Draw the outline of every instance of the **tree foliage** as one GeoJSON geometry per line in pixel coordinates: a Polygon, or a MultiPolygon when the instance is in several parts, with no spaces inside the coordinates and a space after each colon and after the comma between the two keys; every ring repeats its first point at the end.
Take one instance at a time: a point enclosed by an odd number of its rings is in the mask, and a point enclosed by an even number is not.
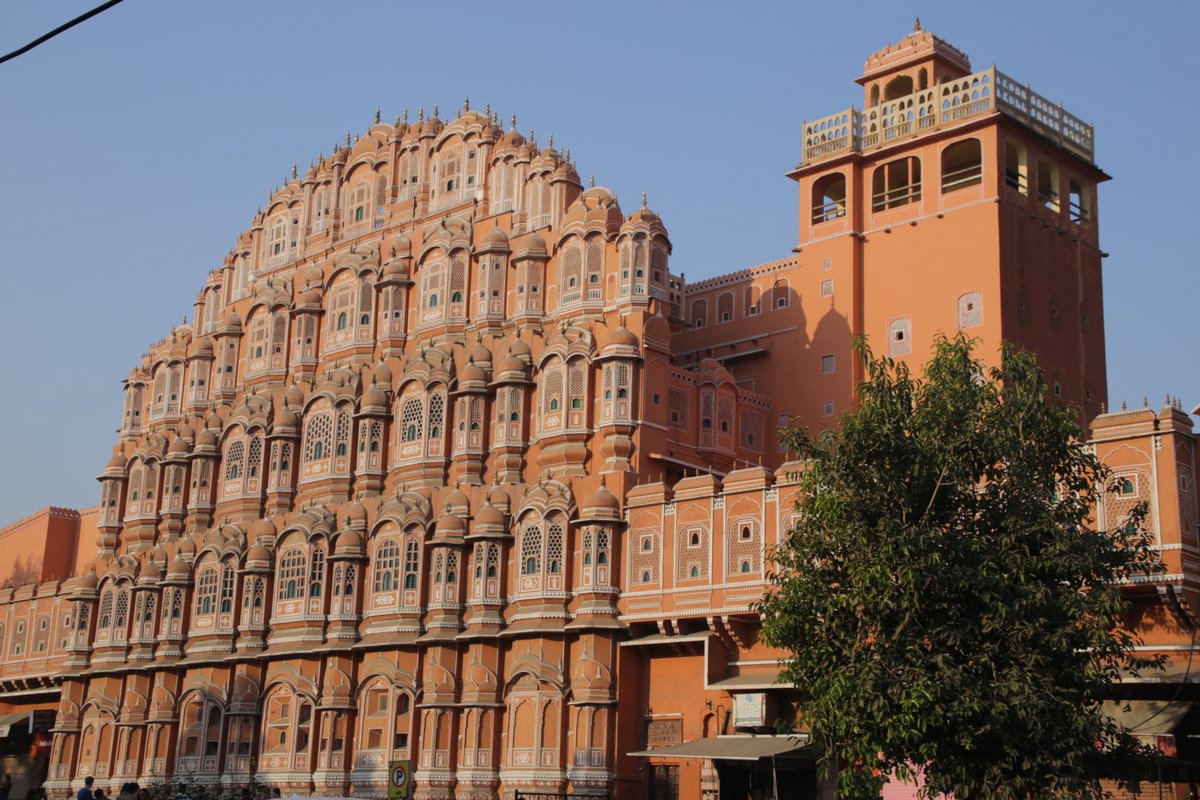
{"type": "Polygon", "coordinates": [[[924,774],[926,794],[952,793],[958,798],[1099,798],[1101,777],[1122,777],[1146,752],[1100,711],[1100,703],[1120,676],[1156,665],[1135,655],[1136,637],[1120,625],[1124,604],[1117,584],[1132,574],[1153,572],[1158,565],[1137,516],[1118,530],[1097,532],[1088,525],[1105,474],[1084,441],[1074,411],[1047,400],[1046,384],[1033,356],[1004,346],[1000,368],[988,370],[973,356],[970,340],[940,338],[921,380],[890,359],[877,359],[859,342],[867,367],[856,409],[845,417],[836,436],[811,438],[799,429],[788,433],[790,445],[805,457],[797,523],[775,555],[774,589],[761,604],[766,642],[790,651],[784,676],[805,694],[801,717],[811,728],[825,768],[837,763],[841,797],[877,797],[887,774],[909,779],[914,767],[924,774]]]}

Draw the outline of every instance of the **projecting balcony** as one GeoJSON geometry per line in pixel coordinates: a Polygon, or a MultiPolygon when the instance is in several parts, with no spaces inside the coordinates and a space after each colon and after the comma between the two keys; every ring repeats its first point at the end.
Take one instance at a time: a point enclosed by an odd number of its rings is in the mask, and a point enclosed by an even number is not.
{"type": "Polygon", "coordinates": [[[1094,128],[1084,121],[992,67],[956,80],[947,82],[861,110],[853,107],[804,124],[803,164],[808,164],[847,152],[868,152],[920,134],[949,127],[1000,111],[1090,163],[1094,159],[1094,128]]]}

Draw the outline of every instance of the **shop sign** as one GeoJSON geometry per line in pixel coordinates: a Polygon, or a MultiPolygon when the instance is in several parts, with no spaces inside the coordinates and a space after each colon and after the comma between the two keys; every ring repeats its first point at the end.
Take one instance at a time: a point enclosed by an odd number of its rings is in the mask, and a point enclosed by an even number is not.
{"type": "Polygon", "coordinates": [[[654,720],[647,723],[646,744],[648,750],[680,744],[682,740],[682,719],[678,718],[654,720]]]}
{"type": "Polygon", "coordinates": [[[734,727],[761,727],[766,725],[766,693],[742,693],[734,696],[734,727]]]}

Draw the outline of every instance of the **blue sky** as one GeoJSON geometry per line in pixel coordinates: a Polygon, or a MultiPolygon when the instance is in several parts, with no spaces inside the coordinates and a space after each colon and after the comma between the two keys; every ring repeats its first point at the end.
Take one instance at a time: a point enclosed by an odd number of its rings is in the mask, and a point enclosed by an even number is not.
{"type": "MultiPolygon", "coordinates": [[[[347,135],[367,128],[378,105],[386,118],[440,103],[444,118],[469,96],[474,108],[486,104],[571,151],[581,174],[615,190],[630,211],[647,191],[651,206],[663,216],[675,247],[672,266],[694,280],[785,256],[795,242],[796,197],[784,173],[800,159],[800,123],[862,100],[855,79],[866,55],[912,30],[913,18],[967,52],[977,69],[992,64],[1097,126],[1097,163],[1115,178],[1100,189],[1099,212],[1105,274],[1110,403],[1162,404],[1165,393],[1179,395],[1188,409],[1200,402],[1200,375],[1194,360],[1193,292],[1196,160],[1184,153],[1200,124],[1192,67],[1200,4],[1099,2],[742,3],[670,2],[447,3],[129,0],[0,68],[0,339],[5,365],[0,404],[0,525],[50,504],[80,507],[97,502],[96,476],[111,453],[121,408],[121,380],[151,342],[169,332],[275,185],[347,135]]],[[[6,0],[0,7],[0,51],[7,52],[91,7],[98,0],[6,0]]]]}

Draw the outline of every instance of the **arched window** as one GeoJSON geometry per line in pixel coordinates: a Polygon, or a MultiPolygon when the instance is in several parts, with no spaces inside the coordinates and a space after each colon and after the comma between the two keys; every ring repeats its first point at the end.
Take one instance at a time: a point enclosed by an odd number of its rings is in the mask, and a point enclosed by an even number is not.
{"type": "Polygon", "coordinates": [[[823,176],[814,182],[812,193],[812,222],[815,224],[841,218],[846,215],[847,202],[846,179],[843,173],[837,172],[823,176]]]}
{"type": "Polygon", "coordinates": [[[691,306],[691,321],[694,328],[704,328],[707,322],[707,300],[700,299],[693,302],[691,306]]]}
{"type": "Polygon", "coordinates": [[[219,579],[218,571],[216,566],[207,566],[200,571],[197,582],[196,603],[196,615],[205,616],[213,614],[216,608],[219,579]]]}
{"type": "Polygon", "coordinates": [[[889,356],[899,356],[911,353],[912,347],[911,338],[912,334],[910,318],[893,320],[889,325],[888,340],[888,348],[889,356]]]}
{"type": "Polygon", "coordinates": [[[374,592],[390,592],[399,587],[400,548],[398,542],[394,539],[386,539],[379,544],[376,550],[374,562],[374,592]]]}
{"type": "Polygon", "coordinates": [[[279,600],[291,600],[300,599],[305,596],[305,572],[307,564],[305,549],[297,545],[288,548],[281,554],[277,576],[277,595],[279,600]]]}
{"type": "Polygon", "coordinates": [[[968,292],[958,297],[957,317],[959,330],[978,326],[983,323],[982,294],[978,292],[968,292]]]}
{"type": "Polygon", "coordinates": [[[941,160],[942,174],[942,192],[948,192],[981,184],[982,180],[982,164],[981,141],[975,137],[956,142],[946,147],[942,152],[941,160]]]}
{"type": "Polygon", "coordinates": [[[1010,138],[1005,141],[1005,183],[1023,195],[1028,195],[1029,191],[1027,152],[1025,146],[1020,142],[1010,138]]]}
{"type": "Polygon", "coordinates": [[[405,590],[413,590],[417,588],[420,566],[420,543],[415,536],[410,535],[405,544],[405,553],[403,569],[403,581],[405,590]]]}
{"type": "Polygon", "coordinates": [[[1038,201],[1044,208],[1057,213],[1060,209],[1059,177],[1057,165],[1049,160],[1038,158],[1037,163],[1038,201]]]}
{"type": "Polygon", "coordinates": [[[874,170],[872,180],[872,210],[876,212],[903,206],[921,200],[921,163],[917,157],[905,157],[885,163],[874,170]]]}
{"type": "Polygon", "coordinates": [[[308,589],[308,598],[320,598],[323,594],[323,588],[325,576],[326,555],[324,545],[318,544],[313,547],[310,562],[308,589]]]}
{"type": "Polygon", "coordinates": [[[717,303],[717,321],[722,323],[731,321],[733,318],[733,294],[730,292],[725,292],[718,296],[717,303]]]}

